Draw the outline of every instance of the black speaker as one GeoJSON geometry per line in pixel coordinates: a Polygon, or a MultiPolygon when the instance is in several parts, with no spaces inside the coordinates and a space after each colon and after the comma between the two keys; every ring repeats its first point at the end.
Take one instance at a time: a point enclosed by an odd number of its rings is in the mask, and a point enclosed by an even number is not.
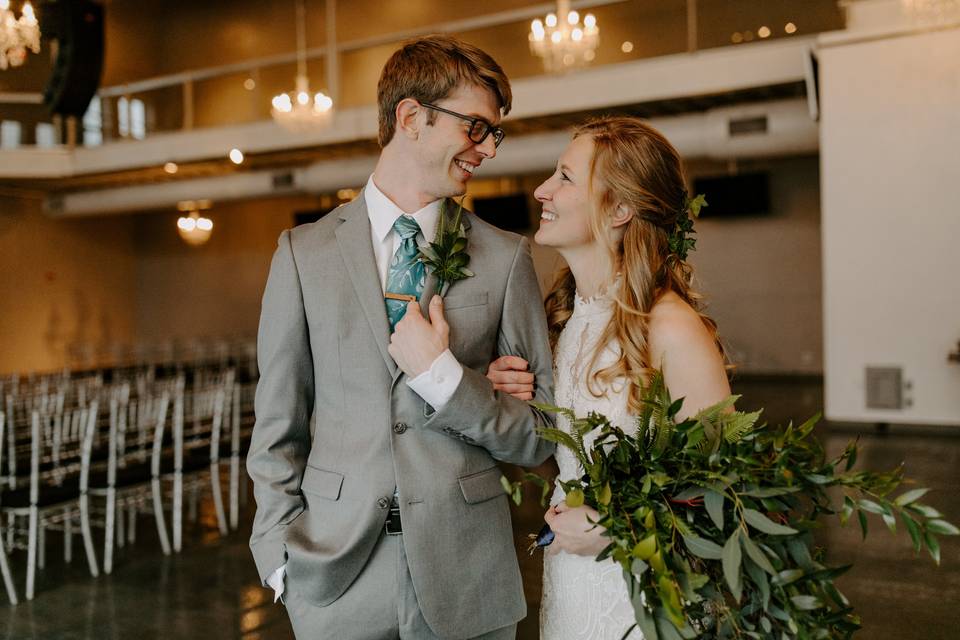
{"type": "Polygon", "coordinates": [[[700,177],[693,180],[693,193],[705,195],[708,206],[701,209],[700,217],[718,218],[723,217],[754,216],[771,214],[770,199],[769,175],[764,172],[731,175],[700,177]]]}
{"type": "Polygon", "coordinates": [[[528,230],[530,226],[529,210],[526,196],[522,194],[502,196],[475,198],[473,202],[474,213],[477,217],[502,229],[520,232],[528,230]]]}
{"type": "Polygon", "coordinates": [[[82,117],[98,88],[103,67],[104,49],[104,11],[102,5],[86,0],[60,0],[41,4],[45,38],[57,40],[57,54],[51,76],[44,92],[44,103],[53,114],[82,117]]]}

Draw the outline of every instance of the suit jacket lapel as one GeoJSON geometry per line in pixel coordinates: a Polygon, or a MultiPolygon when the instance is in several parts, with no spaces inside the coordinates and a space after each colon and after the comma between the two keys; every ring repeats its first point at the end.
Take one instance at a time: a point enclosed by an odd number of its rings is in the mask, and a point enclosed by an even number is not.
{"type": "Polygon", "coordinates": [[[361,196],[339,209],[339,214],[342,221],[335,232],[342,257],[346,265],[350,279],[385,363],[393,377],[399,369],[388,351],[390,330],[386,315],[385,305],[371,239],[371,230],[364,198],[361,196]]]}

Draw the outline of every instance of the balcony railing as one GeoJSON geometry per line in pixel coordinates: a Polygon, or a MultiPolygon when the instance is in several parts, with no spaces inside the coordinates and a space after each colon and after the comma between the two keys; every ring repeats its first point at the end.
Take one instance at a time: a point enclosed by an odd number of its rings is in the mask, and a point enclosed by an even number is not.
{"type": "MultiPolygon", "coordinates": [[[[81,122],[72,127],[46,114],[39,93],[0,93],[0,150],[34,145],[41,148],[58,147],[68,142],[67,132],[72,128],[75,144],[89,146],[141,139],[157,134],[269,120],[271,96],[291,89],[295,73],[295,54],[291,52],[102,87],[81,122]]],[[[573,8],[595,14],[600,30],[600,43],[592,65],[604,65],[727,46],[762,46],[762,42],[844,28],[844,18],[834,0],[768,0],[760,4],[749,0],[583,0],[571,3],[573,8]]],[[[399,42],[418,35],[437,32],[452,33],[483,48],[500,61],[512,80],[543,74],[542,62],[529,52],[527,36],[531,20],[542,16],[554,7],[550,2],[341,42],[337,44],[338,108],[375,104],[377,77],[382,66],[399,42]]],[[[307,50],[309,77],[314,88],[327,86],[324,59],[328,51],[322,46],[307,50]]]]}

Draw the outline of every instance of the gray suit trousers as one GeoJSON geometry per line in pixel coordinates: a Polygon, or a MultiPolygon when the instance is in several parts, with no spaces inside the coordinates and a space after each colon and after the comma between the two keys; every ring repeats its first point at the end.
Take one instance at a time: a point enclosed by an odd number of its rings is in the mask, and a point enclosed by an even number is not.
{"type": "MultiPolygon", "coordinates": [[[[339,599],[327,606],[319,607],[300,597],[295,591],[286,595],[284,599],[297,640],[435,640],[439,638],[428,626],[421,612],[409,570],[402,535],[393,536],[381,535],[368,562],[354,583],[339,599]]],[[[513,624],[475,637],[476,640],[514,640],[517,626],[513,624]]],[[[465,581],[472,578],[468,575],[464,575],[465,581]]]]}

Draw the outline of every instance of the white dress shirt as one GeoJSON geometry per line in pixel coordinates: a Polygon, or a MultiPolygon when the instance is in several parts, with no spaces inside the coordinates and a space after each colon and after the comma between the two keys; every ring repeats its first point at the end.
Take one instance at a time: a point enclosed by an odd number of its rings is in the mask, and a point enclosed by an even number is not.
{"type": "MultiPolygon", "coordinates": [[[[407,214],[384,194],[376,185],[371,174],[363,191],[371,228],[371,240],[380,279],[381,290],[385,289],[390,263],[400,244],[401,238],[392,228],[400,215],[410,215],[418,224],[421,230],[416,239],[421,246],[434,240],[440,211],[440,201],[434,201],[416,212],[407,214]]],[[[450,399],[461,381],[463,373],[461,366],[448,348],[432,362],[430,369],[407,381],[408,386],[436,410],[441,409],[450,399]]],[[[275,601],[281,597],[284,589],[285,563],[267,579],[267,583],[275,590],[275,601]]]]}

